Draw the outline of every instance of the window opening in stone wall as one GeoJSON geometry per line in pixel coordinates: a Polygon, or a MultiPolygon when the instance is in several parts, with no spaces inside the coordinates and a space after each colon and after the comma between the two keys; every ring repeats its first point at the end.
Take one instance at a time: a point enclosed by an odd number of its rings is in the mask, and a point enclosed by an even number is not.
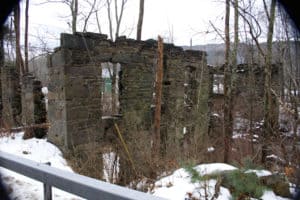
{"type": "Polygon", "coordinates": [[[185,135],[192,132],[193,127],[194,125],[188,122],[189,120],[190,113],[196,101],[195,96],[196,98],[196,68],[192,66],[187,66],[185,67],[184,78],[184,101],[185,123],[183,127],[183,135],[185,135]]]}
{"type": "Polygon", "coordinates": [[[214,74],[213,77],[213,94],[224,94],[224,84],[223,86],[224,80],[224,75],[220,74],[214,74]]]}
{"type": "Polygon", "coordinates": [[[195,86],[196,76],[196,68],[192,66],[187,66],[185,70],[184,88],[184,106],[189,108],[193,106],[195,94],[195,89],[194,91],[195,86]]]}
{"type": "Polygon", "coordinates": [[[118,63],[104,62],[106,63],[101,63],[102,71],[102,79],[103,83],[102,90],[102,110],[103,116],[111,116],[118,115],[120,108],[119,110],[120,105],[119,100],[119,76],[121,68],[121,65],[118,63]]]}

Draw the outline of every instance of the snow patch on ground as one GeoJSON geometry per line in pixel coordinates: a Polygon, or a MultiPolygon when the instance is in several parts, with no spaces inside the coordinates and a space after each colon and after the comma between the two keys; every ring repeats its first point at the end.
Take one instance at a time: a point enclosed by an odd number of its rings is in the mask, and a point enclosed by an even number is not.
{"type": "Polygon", "coordinates": [[[212,152],[216,150],[215,149],[214,147],[208,147],[207,150],[208,152],[212,152]]]}
{"type": "Polygon", "coordinates": [[[270,155],[268,155],[267,158],[269,159],[273,159],[279,161],[283,163],[285,163],[285,160],[276,155],[272,154],[270,155]]]}
{"type": "MultiPolygon", "coordinates": [[[[191,196],[199,199],[203,199],[205,192],[204,188],[207,188],[208,199],[212,199],[211,198],[214,194],[214,189],[216,182],[215,180],[209,180],[204,183],[205,182],[197,183],[191,183],[189,179],[185,179],[181,180],[180,179],[172,185],[168,187],[162,187],[155,189],[154,195],[168,199],[175,200],[181,200],[188,199],[190,193],[192,195],[191,196]]],[[[227,188],[221,187],[219,196],[216,200],[228,200],[231,198],[231,194],[227,188]]]]}
{"type": "MultiPolygon", "coordinates": [[[[208,194],[207,199],[211,199],[215,193],[215,186],[217,182],[216,180],[212,179],[205,181],[198,182],[192,183],[190,175],[186,171],[186,170],[182,168],[177,170],[171,175],[163,178],[156,182],[153,192],[154,195],[168,199],[175,200],[186,200],[192,199],[191,197],[198,199],[205,199],[205,194],[208,194]]],[[[207,174],[211,174],[223,171],[236,170],[237,168],[233,166],[227,164],[221,163],[212,163],[210,164],[202,164],[194,167],[199,173],[202,176],[207,174]]],[[[265,191],[261,199],[264,200],[289,200],[288,198],[284,198],[279,196],[276,196],[273,191],[265,191]]],[[[229,190],[221,186],[219,196],[215,200],[230,200],[232,196],[231,195],[229,190]]],[[[260,176],[266,176],[271,174],[271,172],[266,170],[248,170],[247,173],[253,172],[260,176]]]]}
{"type": "Polygon", "coordinates": [[[268,176],[273,174],[269,171],[267,170],[266,170],[248,170],[244,173],[254,173],[259,177],[268,176]]]}
{"type": "Polygon", "coordinates": [[[108,153],[104,153],[103,156],[103,177],[106,182],[114,183],[117,181],[119,172],[119,167],[120,165],[119,160],[119,156],[118,158],[115,152],[110,152],[108,153]]]}
{"type": "Polygon", "coordinates": [[[195,167],[195,168],[200,174],[201,175],[217,173],[223,171],[234,170],[238,169],[237,168],[231,165],[226,164],[222,163],[213,163],[209,164],[202,164],[195,167]]]}
{"type": "MultiPolygon", "coordinates": [[[[40,163],[45,163],[50,162],[52,167],[58,168],[66,171],[73,172],[71,168],[67,164],[66,160],[62,157],[62,153],[57,147],[50,143],[45,139],[38,139],[34,138],[26,140],[22,140],[23,133],[18,133],[8,137],[4,137],[0,138],[0,151],[9,153],[40,163]]],[[[3,181],[12,192],[10,195],[12,199],[25,200],[38,200],[43,199],[43,185],[42,183],[29,178],[4,168],[0,168],[0,171],[3,181]]],[[[78,197],[55,188],[53,188],[52,192],[55,200],[71,200],[82,199],[78,197]]]]}
{"type": "MultiPolygon", "coordinates": [[[[189,173],[187,173],[185,169],[182,168],[175,171],[172,175],[165,177],[161,179],[155,183],[154,195],[169,199],[176,200],[181,200],[188,199],[188,194],[191,194],[193,197],[198,198],[202,197],[205,193],[205,188],[207,189],[206,192],[209,196],[208,200],[214,195],[216,180],[209,180],[197,183],[192,183],[189,173]]],[[[199,173],[201,175],[215,173],[226,170],[233,170],[237,169],[236,167],[222,163],[214,163],[212,164],[204,164],[194,167],[199,173]]],[[[221,200],[228,200],[231,196],[229,191],[227,188],[221,187],[219,197],[216,199],[221,200]]]]}
{"type": "Polygon", "coordinates": [[[262,197],[260,198],[263,200],[289,200],[288,198],[284,198],[276,195],[273,191],[265,191],[262,197]]]}

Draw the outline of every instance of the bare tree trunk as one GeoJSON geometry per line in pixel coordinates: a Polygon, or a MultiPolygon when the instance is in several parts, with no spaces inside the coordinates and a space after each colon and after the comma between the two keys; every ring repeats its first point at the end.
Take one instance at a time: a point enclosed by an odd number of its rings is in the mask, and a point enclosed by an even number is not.
{"type": "Polygon", "coordinates": [[[283,63],[286,62],[289,67],[282,70],[283,72],[281,76],[281,80],[282,86],[281,90],[282,96],[281,94],[281,99],[283,102],[286,100],[284,92],[285,92],[285,81],[286,83],[290,82],[290,84],[287,84],[287,90],[290,92],[286,95],[291,99],[289,99],[292,106],[292,110],[294,111],[292,114],[294,119],[293,122],[293,133],[295,138],[294,142],[296,142],[297,134],[297,126],[298,126],[297,122],[299,118],[298,111],[298,106],[299,102],[298,101],[297,92],[296,92],[299,87],[299,83],[297,83],[297,77],[299,77],[297,70],[299,70],[299,66],[298,59],[295,59],[295,62],[291,61],[293,60],[292,49],[294,49],[296,57],[299,55],[298,50],[298,44],[292,45],[295,42],[291,41],[291,38],[295,38],[295,41],[299,41],[299,37],[297,31],[293,36],[293,32],[291,37],[290,32],[289,28],[290,24],[289,17],[285,10],[283,9],[279,9],[280,14],[282,23],[284,27],[284,31],[286,39],[285,51],[282,55],[286,54],[286,56],[282,58],[281,62],[283,63]],[[295,67],[295,71],[293,70],[295,67]],[[286,77],[286,82],[285,80],[286,77]],[[294,89],[294,94],[293,92],[294,89]]]}
{"type": "Polygon", "coordinates": [[[109,25],[109,32],[111,40],[116,40],[119,36],[120,27],[122,19],[125,6],[125,5],[127,2],[127,0],[122,0],[121,3],[121,7],[119,12],[117,0],[114,1],[114,5],[115,7],[114,11],[115,17],[116,27],[114,34],[115,38],[113,38],[113,25],[111,13],[111,8],[112,0],[106,0],[107,8],[108,17],[109,25]]]}
{"type": "Polygon", "coordinates": [[[24,69],[24,65],[21,53],[20,40],[20,7],[18,3],[14,9],[14,25],[16,37],[16,66],[21,73],[22,74],[24,74],[25,70],[24,69]]]}
{"type": "Polygon", "coordinates": [[[1,25],[0,28],[0,127],[3,127],[3,123],[2,114],[3,109],[2,92],[2,81],[1,76],[2,78],[1,72],[2,74],[2,69],[4,65],[5,56],[4,55],[4,34],[3,25],[1,25]]]}
{"type": "MultiPolygon", "coordinates": [[[[226,30],[226,48],[228,48],[226,55],[227,57],[225,62],[225,66],[226,66],[225,70],[224,83],[226,75],[226,84],[231,84],[227,86],[224,85],[227,90],[226,94],[224,91],[225,103],[224,115],[225,135],[225,145],[224,162],[229,162],[230,154],[232,146],[232,136],[233,130],[234,114],[234,101],[236,94],[235,95],[236,89],[236,82],[237,76],[236,78],[237,64],[238,41],[239,27],[238,0],[234,0],[234,44],[233,48],[232,57],[229,56],[230,52],[229,27],[226,30]],[[230,62],[232,59],[232,67],[230,67],[231,63],[230,62]]],[[[229,26],[229,23],[228,21],[225,26],[229,26]]],[[[229,16],[231,11],[228,10],[229,16]]],[[[225,19],[228,20],[230,19],[225,19]]]]}
{"type": "Polygon", "coordinates": [[[161,112],[161,105],[162,89],[163,69],[163,40],[159,35],[158,38],[158,57],[156,73],[155,88],[155,107],[154,126],[154,130],[152,140],[153,140],[152,151],[152,157],[154,161],[158,158],[160,150],[160,132],[161,112]]]}
{"type": "MultiPolygon", "coordinates": [[[[4,32],[3,28],[4,29],[2,25],[0,27],[0,69],[3,67],[4,63],[5,56],[4,55],[4,32]]],[[[1,90],[1,86],[0,88],[1,90]]]]}
{"type": "MultiPolygon", "coordinates": [[[[250,125],[249,123],[250,128],[251,138],[252,138],[254,134],[253,130],[254,126],[254,111],[255,93],[255,87],[256,89],[255,81],[255,77],[253,64],[255,63],[254,58],[254,46],[252,42],[250,49],[251,55],[251,63],[250,61],[251,67],[249,72],[249,76],[250,94],[249,98],[250,110],[250,114],[249,112],[250,120],[250,125]]],[[[254,152],[254,144],[255,143],[251,142],[251,150],[253,154],[254,152]]]]}
{"type": "Polygon", "coordinates": [[[116,40],[119,35],[120,27],[123,14],[125,3],[126,5],[127,0],[122,0],[121,6],[120,15],[118,15],[118,7],[117,0],[115,0],[115,11],[116,23],[116,27],[115,38],[116,40]]]}
{"type": "Polygon", "coordinates": [[[239,20],[238,5],[238,1],[240,0],[234,0],[234,44],[232,58],[232,78],[231,87],[232,93],[231,91],[232,97],[232,101],[234,96],[236,85],[236,79],[237,61],[237,56],[239,40],[239,20]]]}
{"type": "Polygon", "coordinates": [[[109,29],[110,39],[113,40],[113,30],[112,26],[111,11],[111,0],[106,0],[107,4],[107,9],[109,24],[109,29]]]}
{"type": "Polygon", "coordinates": [[[14,57],[14,53],[13,53],[15,50],[15,40],[13,40],[14,36],[13,38],[14,25],[14,21],[15,20],[11,19],[9,25],[9,30],[8,34],[9,40],[6,45],[7,53],[7,61],[8,59],[10,61],[15,60],[14,57]]]}
{"type": "Polygon", "coordinates": [[[272,62],[272,46],[273,34],[275,19],[275,12],[276,0],[272,0],[270,10],[268,31],[267,40],[267,51],[265,59],[265,65],[264,74],[265,78],[264,83],[264,127],[263,136],[265,141],[262,147],[262,163],[265,163],[268,152],[268,147],[267,143],[276,130],[276,123],[274,117],[274,100],[275,102],[273,94],[272,96],[271,89],[271,84],[272,62]]]}
{"type": "Polygon", "coordinates": [[[26,0],[25,15],[25,34],[24,32],[25,36],[24,34],[25,38],[24,40],[25,42],[25,46],[24,44],[25,48],[24,50],[25,56],[25,72],[29,72],[28,65],[28,23],[29,19],[28,15],[29,5],[29,0],[26,0]]]}
{"type": "Polygon", "coordinates": [[[116,88],[117,84],[116,86],[117,80],[117,63],[113,63],[112,66],[113,69],[112,74],[111,80],[112,82],[112,114],[118,114],[117,107],[117,92],[116,88]]]}
{"type": "MultiPolygon", "coordinates": [[[[117,39],[117,38],[119,35],[120,26],[123,14],[125,3],[126,5],[127,0],[122,0],[120,12],[120,16],[119,13],[117,1],[117,0],[114,1],[115,7],[115,15],[116,25],[115,38],[113,38],[113,28],[111,14],[111,6],[112,0],[106,0],[108,17],[109,23],[109,32],[111,40],[117,39]]],[[[113,67],[112,65],[113,71],[110,77],[112,81],[112,112],[113,114],[117,114],[118,110],[117,109],[117,89],[116,91],[117,85],[117,64],[115,63],[113,63],[113,67]]]]}
{"type": "Polygon", "coordinates": [[[96,17],[97,25],[99,33],[102,33],[101,28],[101,27],[98,15],[98,11],[95,12],[96,17]]]}
{"type": "Polygon", "coordinates": [[[77,23],[78,7],[78,0],[72,0],[71,5],[70,9],[71,7],[72,18],[72,32],[73,34],[76,33],[77,29],[77,23]]]}
{"type": "Polygon", "coordinates": [[[144,0],[140,0],[139,15],[139,17],[137,27],[137,40],[139,41],[141,40],[142,30],[143,19],[144,13],[144,0]]]}
{"type": "Polygon", "coordinates": [[[225,23],[225,54],[224,75],[224,120],[223,124],[224,144],[224,162],[227,163],[229,162],[229,156],[231,149],[231,142],[232,128],[231,121],[232,123],[231,104],[231,73],[230,58],[229,53],[230,55],[230,45],[229,28],[230,6],[230,0],[226,0],[226,4],[225,23]]]}
{"type": "MultiPolygon", "coordinates": [[[[119,24],[118,26],[119,22],[118,9],[118,7],[117,0],[114,1],[115,7],[115,15],[116,25],[115,40],[116,40],[119,35],[119,29],[118,31],[119,27],[118,29],[119,24]]],[[[123,3],[123,0],[122,1],[123,3]]]]}
{"type": "MultiPolygon", "coordinates": [[[[300,85],[300,71],[299,66],[298,59],[296,59],[295,69],[295,73],[294,77],[290,77],[293,79],[294,87],[294,93],[292,97],[292,107],[294,111],[294,120],[293,129],[294,137],[297,138],[297,129],[299,124],[300,126],[299,109],[298,109],[300,97],[299,91],[300,85]]],[[[299,55],[299,48],[297,44],[296,44],[294,48],[295,48],[296,55],[299,55]]],[[[296,41],[299,41],[299,34],[297,31],[295,34],[296,41]]]]}

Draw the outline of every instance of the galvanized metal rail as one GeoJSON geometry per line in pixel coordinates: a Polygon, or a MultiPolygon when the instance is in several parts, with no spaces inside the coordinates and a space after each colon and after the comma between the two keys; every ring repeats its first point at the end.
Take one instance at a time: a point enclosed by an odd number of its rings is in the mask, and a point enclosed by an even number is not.
{"type": "MultiPolygon", "coordinates": [[[[163,200],[163,198],[158,197],[123,187],[111,184],[91,178],[77,174],[58,169],[45,164],[39,163],[4,152],[0,152],[0,167],[3,167],[21,174],[44,183],[44,188],[55,187],[65,191],[79,196],[91,200],[163,200]]],[[[48,193],[44,191],[44,199],[48,200],[52,198],[48,193]]]]}

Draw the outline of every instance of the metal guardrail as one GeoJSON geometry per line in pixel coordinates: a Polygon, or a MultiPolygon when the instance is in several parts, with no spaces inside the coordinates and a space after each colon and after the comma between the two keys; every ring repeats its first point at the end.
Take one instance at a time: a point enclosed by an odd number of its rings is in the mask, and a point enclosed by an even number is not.
{"type": "MultiPolygon", "coordinates": [[[[111,184],[91,178],[77,174],[58,169],[45,164],[39,163],[4,152],[0,152],[0,167],[3,167],[44,183],[44,188],[55,187],[65,191],[79,196],[91,200],[165,200],[162,198],[158,197],[145,193],[137,191],[123,187],[111,184]]],[[[44,191],[44,199],[48,200],[52,198],[50,194],[44,191]]]]}

